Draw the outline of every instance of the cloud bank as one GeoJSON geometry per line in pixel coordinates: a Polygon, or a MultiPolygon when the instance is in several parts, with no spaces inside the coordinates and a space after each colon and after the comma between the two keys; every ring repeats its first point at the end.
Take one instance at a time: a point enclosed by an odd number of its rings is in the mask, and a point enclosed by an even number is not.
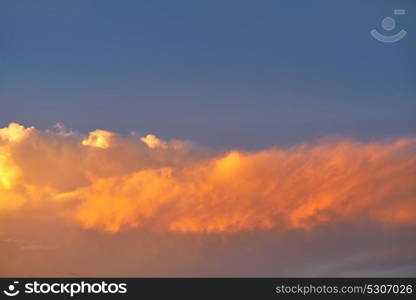
{"type": "Polygon", "coordinates": [[[205,275],[217,276],[294,275],[315,275],[318,271],[325,275],[360,274],[361,269],[380,272],[399,269],[416,264],[414,234],[416,223],[416,138],[412,137],[365,142],[344,138],[330,138],[283,148],[279,147],[249,152],[240,150],[222,151],[204,148],[187,141],[164,141],[151,134],[141,137],[125,137],[103,130],[96,130],[87,134],[68,132],[61,126],[46,131],[13,123],[0,130],[0,249],[4,249],[0,255],[0,275],[47,275],[62,274],[72,268],[75,276],[80,272],[84,275],[156,276],[205,275]],[[93,236],[108,247],[127,254],[127,258],[118,258],[115,266],[97,267],[109,254],[86,237],[93,236]],[[57,253],[68,253],[69,248],[83,258],[86,250],[90,248],[96,259],[84,265],[79,261],[77,267],[67,265],[57,253]],[[270,263],[279,257],[302,259],[311,267],[303,269],[294,261],[288,265],[270,263]],[[52,251],[56,259],[47,269],[34,261],[52,251]],[[178,255],[183,264],[168,261],[161,249],[169,249],[169,255],[178,255]],[[296,252],[307,244],[314,254],[309,258],[296,252]],[[335,249],[331,255],[321,255],[328,247],[335,249]],[[269,261],[261,270],[254,270],[262,261],[269,261]],[[159,261],[152,263],[147,260],[156,253],[159,261]],[[397,248],[385,245],[396,239],[397,248]],[[376,236],[373,246],[364,242],[376,236]],[[344,241],[333,241],[341,234],[345,236],[344,241]],[[347,243],[339,248],[330,245],[343,242],[347,243]],[[186,259],[174,251],[188,253],[186,259]],[[322,257],[334,256],[329,262],[322,257]],[[353,248],[359,242],[364,248],[353,248]],[[275,249],[279,253],[270,253],[268,249],[275,249]],[[251,263],[241,262],[248,257],[251,263]],[[251,250],[244,254],[244,246],[251,250]],[[212,261],[207,266],[202,260],[212,261]],[[31,256],[22,258],[29,251],[31,256]],[[227,260],[229,265],[218,262],[227,260]]]}

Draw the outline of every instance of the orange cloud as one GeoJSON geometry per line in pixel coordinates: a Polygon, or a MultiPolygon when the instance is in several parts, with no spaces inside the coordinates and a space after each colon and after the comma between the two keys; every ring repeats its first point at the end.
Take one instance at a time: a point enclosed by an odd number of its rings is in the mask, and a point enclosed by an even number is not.
{"type": "Polygon", "coordinates": [[[101,130],[95,130],[89,134],[88,138],[87,138],[82,141],[82,145],[95,147],[105,149],[110,147],[110,140],[113,135],[113,133],[107,131],[101,130]]]}
{"type": "Polygon", "coordinates": [[[165,142],[152,135],[140,139],[122,138],[113,133],[97,130],[85,137],[80,135],[43,132],[11,124],[8,128],[0,129],[0,209],[13,209],[17,213],[22,205],[39,202],[64,203],[65,217],[83,227],[115,232],[129,228],[139,228],[162,231],[203,233],[207,232],[228,233],[271,229],[284,231],[292,229],[310,230],[319,225],[343,220],[352,222],[364,219],[387,226],[391,224],[416,224],[416,138],[405,138],[386,141],[360,142],[349,139],[327,140],[309,144],[305,143],[287,148],[273,148],[260,151],[247,152],[234,150],[227,153],[199,154],[190,144],[178,141],[165,142]]]}

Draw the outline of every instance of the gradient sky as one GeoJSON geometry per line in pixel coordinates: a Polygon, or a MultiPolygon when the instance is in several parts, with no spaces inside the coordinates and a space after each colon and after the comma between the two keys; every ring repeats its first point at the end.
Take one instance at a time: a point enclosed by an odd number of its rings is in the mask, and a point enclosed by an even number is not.
{"type": "Polygon", "coordinates": [[[0,0],[0,276],[415,276],[416,272],[416,117],[416,1],[346,0],[170,1],[0,0]],[[407,37],[397,43],[387,44],[375,40],[369,33],[374,28],[387,35],[380,23],[387,15],[397,20],[396,34],[401,28],[408,31],[407,37]],[[406,9],[405,16],[393,16],[393,9],[406,9]],[[58,122],[66,125],[52,128],[58,122]]]}
{"type": "Polygon", "coordinates": [[[126,134],[133,130],[142,133],[155,133],[164,138],[190,139],[204,145],[251,148],[288,144],[329,135],[352,136],[365,139],[409,135],[416,130],[415,106],[416,84],[415,1],[323,1],[71,1],[1,1],[0,8],[0,119],[2,127],[13,121],[45,129],[60,121],[71,129],[84,132],[100,128],[126,134]],[[372,28],[384,33],[379,24],[384,17],[393,15],[394,8],[406,8],[406,16],[396,16],[397,29],[407,29],[408,35],[399,43],[385,44],[376,41],[368,34],[372,28]]]}

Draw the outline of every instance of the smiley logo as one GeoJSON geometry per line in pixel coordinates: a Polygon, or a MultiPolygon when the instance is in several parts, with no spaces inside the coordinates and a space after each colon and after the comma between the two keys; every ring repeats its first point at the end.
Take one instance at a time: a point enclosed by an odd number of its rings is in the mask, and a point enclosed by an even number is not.
{"type": "Polygon", "coordinates": [[[7,290],[4,290],[4,294],[6,294],[8,296],[12,296],[12,297],[17,295],[21,292],[20,291],[16,289],[16,285],[20,282],[17,281],[14,281],[14,283],[9,285],[7,290]]]}
{"type": "MultiPolygon", "coordinates": [[[[393,35],[385,35],[379,32],[375,29],[374,29],[370,31],[370,33],[375,39],[381,42],[388,43],[393,43],[399,41],[404,38],[404,37],[407,33],[406,31],[402,29],[397,33],[393,35]]],[[[396,20],[390,17],[386,17],[382,20],[381,24],[382,28],[386,31],[392,31],[396,26],[396,20]]],[[[405,15],[405,10],[403,9],[395,9],[394,12],[395,15],[405,15]]]]}

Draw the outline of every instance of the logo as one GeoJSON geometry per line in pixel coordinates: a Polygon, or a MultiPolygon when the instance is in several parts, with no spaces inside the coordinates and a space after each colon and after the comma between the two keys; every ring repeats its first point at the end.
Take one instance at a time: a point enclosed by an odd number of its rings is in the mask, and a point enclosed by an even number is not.
{"type": "Polygon", "coordinates": [[[87,282],[83,281],[79,282],[40,282],[36,280],[35,281],[23,283],[23,287],[19,289],[16,288],[20,281],[15,281],[11,284],[3,291],[6,296],[14,297],[20,293],[25,294],[66,294],[72,297],[78,294],[127,294],[127,283],[109,283],[105,281],[97,282],[87,282]]]}
{"type": "Polygon", "coordinates": [[[8,290],[4,290],[4,294],[6,294],[8,296],[12,296],[12,297],[17,295],[21,292],[18,290],[16,290],[16,286],[19,282],[18,281],[14,281],[14,284],[10,284],[8,287],[8,290]]]}
{"type": "MultiPolygon", "coordinates": [[[[374,29],[370,31],[370,33],[375,39],[381,42],[388,43],[394,43],[404,38],[404,37],[407,33],[404,29],[401,30],[397,33],[393,35],[385,35],[381,33],[380,33],[375,29],[374,29]]],[[[386,32],[391,31],[396,27],[396,20],[390,17],[386,17],[382,20],[381,25],[382,27],[386,32]]],[[[395,9],[394,11],[394,15],[405,15],[405,10],[403,9],[395,9]]]]}

